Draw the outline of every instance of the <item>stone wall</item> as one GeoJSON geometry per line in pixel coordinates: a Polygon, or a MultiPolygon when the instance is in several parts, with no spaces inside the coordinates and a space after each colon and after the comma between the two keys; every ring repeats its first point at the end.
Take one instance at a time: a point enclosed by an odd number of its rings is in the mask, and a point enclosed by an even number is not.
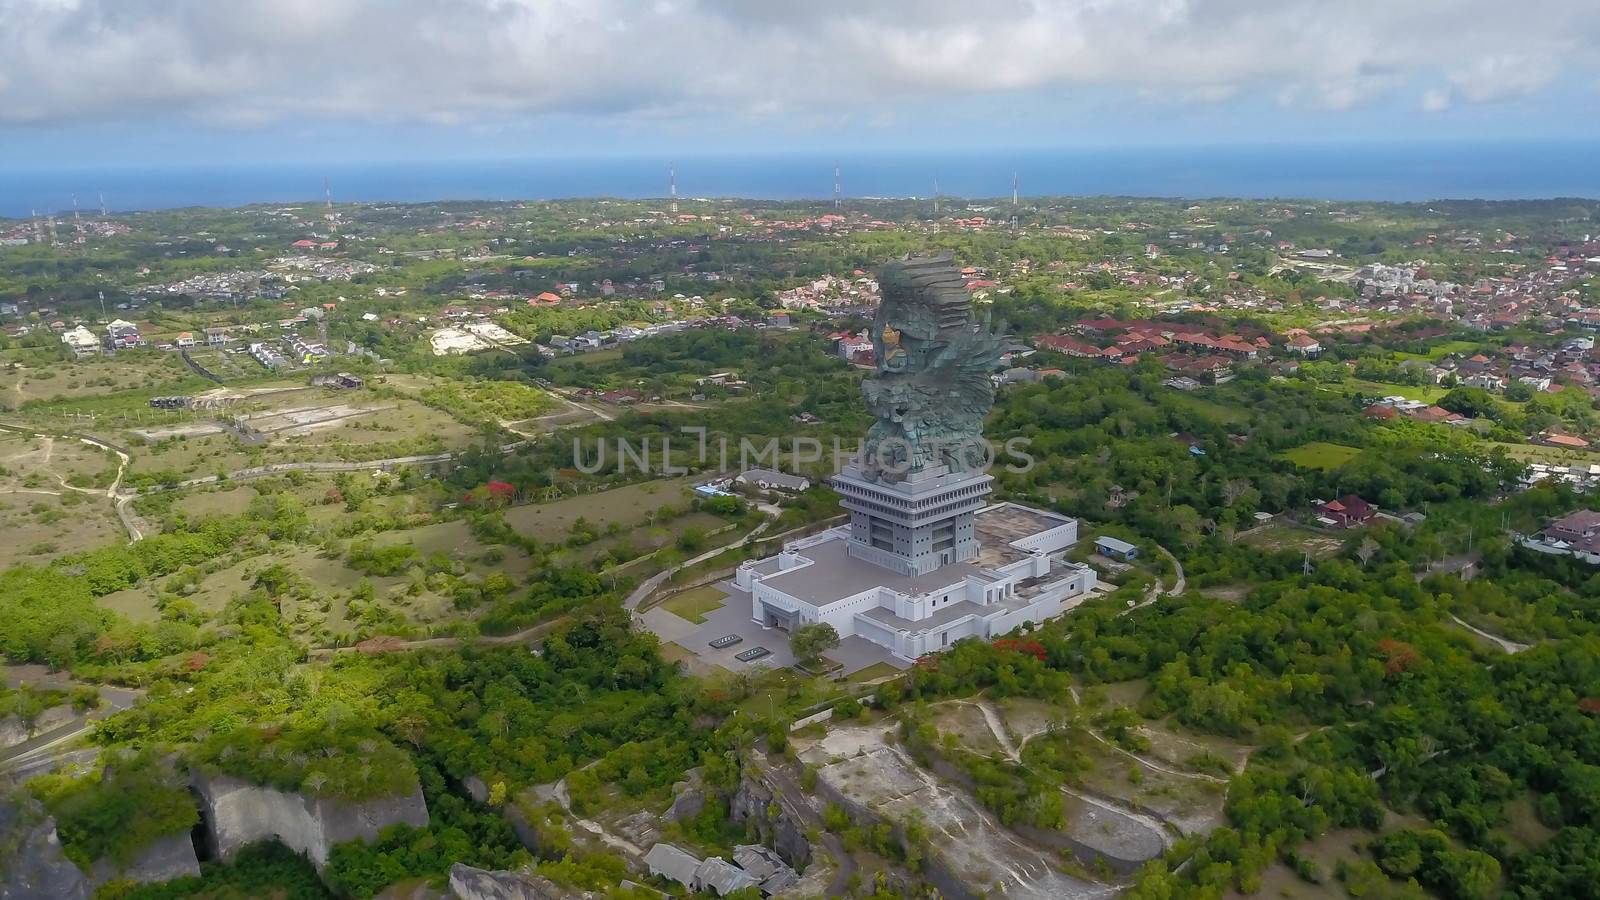
{"type": "Polygon", "coordinates": [[[213,856],[226,860],[244,845],[275,838],[290,848],[307,856],[320,872],[326,864],[332,846],[352,840],[374,840],[383,829],[399,823],[421,828],[428,824],[428,811],[419,785],[408,794],[359,802],[305,796],[252,784],[229,776],[209,775],[195,771],[191,784],[198,796],[208,847],[213,856]]]}
{"type": "Polygon", "coordinates": [[[188,831],[163,837],[142,848],[135,858],[125,866],[120,866],[107,859],[96,860],[90,874],[90,881],[95,888],[112,881],[123,880],[145,884],[162,882],[185,876],[197,876],[201,874],[191,835],[188,831]]]}

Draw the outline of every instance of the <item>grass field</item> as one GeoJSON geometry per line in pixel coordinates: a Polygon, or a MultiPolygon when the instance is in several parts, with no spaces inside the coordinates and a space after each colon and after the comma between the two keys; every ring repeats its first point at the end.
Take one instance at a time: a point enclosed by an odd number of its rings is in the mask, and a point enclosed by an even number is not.
{"type": "Polygon", "coordinates": [[[596,493],[580,495],[551,502],[519,506],[506,511],[505,519],[516,530],[542,541],[557,540],[570,533],[571,525],[581,517],[600,530],[614,522],[625,528],[631,528],[647,522],[652,512],[666,505],[685,507],[689,500],[686,490],[693,483],[692,479],[685,477],[645,482],[596,493]]]}
{"type": "Polygon", "coordinates": [[[511,422],[529,419],[548,412],[554,402],[543,389],[522,383],[499,381],[478,381],[467,383],[456,383],[428,388],[422,391],[421,398],[465,421],[480,421],[511,422]]]}
{"type": "Polygon", "coordinates": [[[564,368],[591,365],[621,360],[623,356],[623,350],[619,348],[602,349],[558,358],[550,363],[549,368],[553,370],[564,368]]]}
{"type": "Polygon", "coordinates": [[[852,674],[848,680],[855,683],[863,683],[900,674],[902,670],[883,660],[872,664],[852,674]]]}
{"type": "Polygon", "coordinates": [[[1238,424],[1248,421],[1247,411],[1238,407],[1190,395],[1183,395],[1174,393],[1169,402],[1180,407],[1190,408],[1224,424],[1238,424]]]}
{"type": "Polygon", "coordinates": [[[1527,444],[1518,444],[1499,442],[1491,442],[1492,447],[1502,449],[1510,458],[1529,463],[1536,462],[1558,465],[1583,465],[1600,464],[1600,452],[1578,450],[1527,444]]]}
{"type": "MultiPolygon", "coordinates": [[[[28,402],[73,399],[136,389],[149,388],[184,380],[192,375],[176,354],[149,351],[56,362],[46,365],[22,363],[6,374],[7,388],[0,391],[0,406],[15,409],[28,402]]],[[[0,364],[7,362],[0,357],[0,364]]]]}
{"type": "Polygon", "coordinates": [[[109,452],[74,438],[51,435],[28,434],[0,430],[0,487],[19,487],[55,490],[66,484],[82,487],[108,487],[113,480],[118,466],[117,458],[109,452]]]}
{"type": "Polygon", "coordinates": [[[258,493],[252,488],[245,485],[225,489],[193,490],[183,495],[179,504],[184,512],[193,517],[220,516],[236,515],[245,512],[258,493]]]}
{"type": "Polygon", "coordinates": [[[1392,356],[1398,360],[1421,360],[1436,361],[1450,355],[1465,356],[1475,353],[1481,347],[1494,345],[1462,340],[1454,340],[1432,346],[1427,353],[1412,353],[1401,351],[1395,351],[1392,356]]]}
{"type": "Polygon", "coordinates": [[[62,496],[48,492],[54,489],[0,488],[0,533],[5,537],[0,543],[0,568],[24,562],[41,565],[68,554],[101,546],[125,539],[125,535],[108,499],[84,494],[63,500],[62,496]]]}
{"type": "Polygon", "coordinates": [[[1447,388],[1435,385],[1404,385],[1362,380],[1357,380],[1350,383],[1354,392],[1367,396],[1399,396],[1432,404],[1449,392],[1447,388]]]}
{"type": "Polygon", "coordinates": [[[1319,441],[1305,444],[1280,453],[1280,457],[1304,468],[1317,469],[1330,471],[1349,463],[1362,453],[1361,449],[1343,445],[1319,441]]]}
{"type": "Polygon", "coordinates": [[[475,537],[465,521],[458,520],[431,524],[416,528],[385,532],[373,538],[377,546],[411,544],[424,558],[437,553],[466,564],[468,570],[477,574],[487,574],[492,571],[500,571],[519,579],[526,576],[532,569],[532,559],[520,548],[508,546],[496,546],[502,556],[498,562],[484,562],[483,557],[491,549],[475,537]]]}
{"type": "Polygon", "coordinates": [[[711,584],[676,594],[662,603],[662,608],[684,619],[699,624],[705,622],[707,614],[723,606],[728,596],[711,584]]]}
{"type": "MultiPolygon", "coordinates": [[[[266,433],[266,441],[248,446],[230,432],[165,436],[153,441],[132,432],[112,434],[111,439],[131,447],[134,457],[129,471],[135,475],[173,470],[188,479],[247,467],[287,461],[356,461],[414,455],[463,449],[477,438],[478,431],[439,410],[407,398],[381,398],[352,393],[337,395],[321,392],[292,391],[274,395],[267,401],[243,403],[229,415],[247,416],[252,426],[266,433]]],[[[147,421],[136,427],[146,430],[160,427],[147,421]]],[[[202,425],[210,420],[192,420],[186,424],[202,425]]]]}
{"type": "Polygon", "coordinates": [[[1269,551],[1290,551],[1308,553],[1314,558],[1321,558],[1334,554],[1343,544],[1339,537],[1314,531],[1289,524],[1272,524],[1252,531],[1240,539],[1245,544],[1269,551]]]}

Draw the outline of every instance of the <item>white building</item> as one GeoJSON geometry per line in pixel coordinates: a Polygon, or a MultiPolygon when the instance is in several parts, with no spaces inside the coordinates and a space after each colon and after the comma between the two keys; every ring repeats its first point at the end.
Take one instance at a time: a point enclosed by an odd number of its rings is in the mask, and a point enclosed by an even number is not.
{"type": "Polygon", "coordinates": [[[1083,601],[1097,582],[1093,568],[1064,560],[1060,553],[1077,541],[1078,524],[1074,519],[1008,502],[985,507],[972,515],[977,554],[967,560],[941,565],[924,574],[900,574],[851,554],[851,526],[844,526],[790,543],[777,557],[743,563],[735,575],[735,586],[750,592],[753,619],[769,627],[791,628],[818,622],[830,623],[842,638],[856,636],[886,648],[901,659],[912,660],[968,637],[989,640],[1029,622],[1039,623],[1064,613],[1083,601]]]}
{"type": "Polygon", "coordinates": [[[264,343],[257,342],[249,345],[249,354],[267,369],[276,369],[288,365],[288,360],[270,346],[264,343]]]}
{"type": "Polygon", "coordinates": [[[739,484],[760,489],[764,491],[775,491],[787,493],[801,493],[809,489],[811,484],[808,478],[769,469],[755,468],[743,472],[734,480],[739,484]]]}
{"type": "Polygon", "coordinates": [[[79,325],[61,335],[61,340],[76,357],[84,357],[98,354],[101,350],[101,341],[83,325],[79,325]]]}
{"type": "Polygon", "coordinates": [[[874,350],[873,342],[863,335],[841,338],[837,344],[837,353],[842,358],[848,360],[859,353],[870,352],[874,350]]]}

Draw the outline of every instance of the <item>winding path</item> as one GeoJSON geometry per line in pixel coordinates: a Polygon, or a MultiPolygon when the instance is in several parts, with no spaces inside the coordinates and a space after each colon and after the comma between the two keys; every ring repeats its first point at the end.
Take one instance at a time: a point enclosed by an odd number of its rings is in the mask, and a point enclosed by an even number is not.
{"type": "Polygon", "coordinates": [[[1514,654],[1531,649],[1533,645],[1516,642],[1480,629],[1472,625],[1452,613],[1448,615],[1452,621],[1476,635],[1493,643],[1508,654],[1514,654]]]}
{"type": "Polygon", "coordinates": [[[1164,547],[1158,544],[1155,549],[1168,559],[1174,566],[1176,577],[1173,585],[1170,589],[1163,586],[1161,579],[1157,579],[1148,589],[1143,599],[1118,612],[1117,615],[1122,615],[1150,604],[1163,596],[1181,596],[1187,589],[1186,573],[1180,561],[1164,547]]]}
{"type": "Polygon", "coordinates": [[[336,647],[313,648],[307,651],[308,658],[330,659],[339,654],[358,652],[381,653],[434,649],[453,649],[465,646],[502,646],[526,643],[535,648],[541,645],[543,637],[551,631],[570,621],[570,616],[563,616],[507,635],[495,635],[468,637],[444,637],[386,641],[376,637],[371,640],[376,642],[363,647],[360,642],[336,647]]]}
{"type": "MultiPolygon", "coordinates": [[[[1059,785],[1060,790],[1067,795],[1138,823],[1156,833],[1165,849],[1170,849],[1173,842],[1167,823],[1158,818],[1128,806],[1073,789],[1065,785],[1059,785]]],[[[1014,743],[999,714],[987,700],[980,697],[973,701],[960,700],[956,702],[977,707],[982,714],[990,731],[1008,758],[1015,763],[1021,763],[1020,751],[1014,743]]],[[[1192,773],[1179,773],[1136,757],[1143,764],[1157,770],[1184,777],[1205,777],[1192,773]]],[[[1093,736],[1105,742],[1091,730],[1084,729],[1093,736]]]]}

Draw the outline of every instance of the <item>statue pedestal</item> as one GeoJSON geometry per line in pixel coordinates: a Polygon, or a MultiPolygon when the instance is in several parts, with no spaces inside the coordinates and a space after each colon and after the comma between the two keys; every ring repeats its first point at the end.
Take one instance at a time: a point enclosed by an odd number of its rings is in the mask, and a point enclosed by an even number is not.
{"type": "Polygon", "coordinates": [[[852,463],[832,479],[832,485],[841,496],[841,505],[851,513],[849,555],[902,575],[923,575],[950,564],[975,558],[979,549],[974,530],[974,514],[985,506],[992,487],[993,477],[981,472],[952,473],[942,464],[911,473],[904,481],[892,482],[869,479],[852,463]]]}

